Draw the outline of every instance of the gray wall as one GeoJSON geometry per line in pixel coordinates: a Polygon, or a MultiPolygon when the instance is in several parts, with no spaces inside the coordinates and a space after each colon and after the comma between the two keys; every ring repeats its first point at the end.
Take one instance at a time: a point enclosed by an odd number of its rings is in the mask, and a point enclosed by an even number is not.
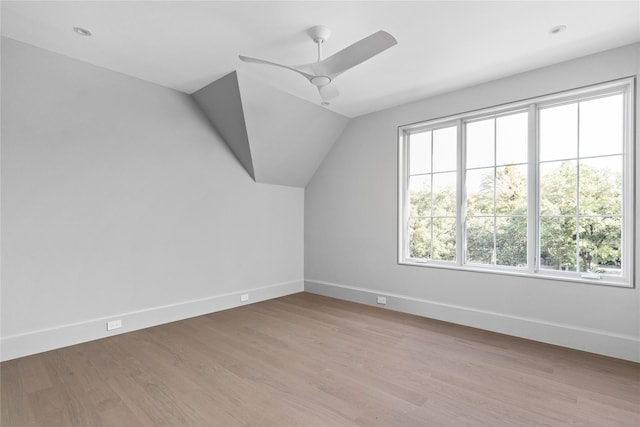
{"type": "MultiPolygon", "coordinates": [[[[397,265],[397,126],[454,114],[618,78],[638,75],[640,65],[640,45],[636,44],[507,78],[353,119],[307,186],[305,196],[305,290],[373,304],[376,294],[391,295],[387,307],[525,337],[640,361],[640,290],[499,275],[397,265]]],[[[640,247],[640,242],[636,231],[636,247],[640,247]]],[[[636,183],[636,192],[640,191],[640,183],[636,183]]]]}
{"type": "Polygon", "coordinates": [[[240,293],[250,290],[250,302],[301,290],[303,285],[303,189],[254,183],[189,96],[5,38],[2,39],[2,247],[1,331],[4,359],[103,336],[106,319],[124,318],[124,331],[238,305],[240,293]]]}

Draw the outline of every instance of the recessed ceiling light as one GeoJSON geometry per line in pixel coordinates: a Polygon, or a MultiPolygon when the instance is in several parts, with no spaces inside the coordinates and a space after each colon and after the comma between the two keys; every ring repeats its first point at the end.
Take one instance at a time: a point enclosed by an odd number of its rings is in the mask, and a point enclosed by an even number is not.
{"type": "Polygon", "coordinates": [[[73,31],[79,35],[84,36],[91,36],[92,34],[89,30],[79,27],[75,27],[74,26],[73,31]]]}
{"type": "Polygon", "coordinates": [[[549,33],[553,35],[560,33],[566,30],[568,26],[564,25],[559,25],[550,29],[549,33]]]}

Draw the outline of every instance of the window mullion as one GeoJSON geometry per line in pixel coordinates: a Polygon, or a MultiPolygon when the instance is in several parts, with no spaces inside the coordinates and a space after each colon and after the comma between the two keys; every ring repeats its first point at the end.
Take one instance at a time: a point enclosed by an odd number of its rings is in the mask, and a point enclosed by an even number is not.
{"type": "Polygon", "coordinates": [[[540,223],[539,202],[539,153],[538,110],[536,104],[531,104],[528,110],[528,130],[527,143],[528,151],[527,155],[528,169],[528,179],[527,186],[528,190],[527,211],[527,264],[529,273],[535,273],[539,268],[539,254],[540,234],[539,227],[540,223]]]}
{"type": "Polygon", "coordinates": [[[466,136],[462,119],[456,120],[457,134],[457,180],[456,178],[457,187],[456,196],[458,209],[456,211],[456,264],[461,267],[464,263],[464,257],[466,245],[465,225],[466,207],[466,185],[465,181],[466,157],[466,136]]]}
{"type": "Polygon", "coordinates": [[[492,264],[495,265],[497,264],[497,177],[497,131],[497,121],[495,117],[493,120],[493,187],[493,245],[492,264]]]}
{"type": "Polygon", "coordinates": [[[430,136],[430,172],[429,177],[430,181],[429,185],[430,191],[430,213],[429,217],[430,221],[429,226],[430,244],[428,256],[428,259],[433,260],[433,251],[434,229],[433,225],[434,219],[434,197],[433,193],[434,171],[434,164],[433,160],[434,156],[434,131],[431,131],[430,136]]]}
{"type": "Polygon", "coordinates": [[[409,257],[409,253],[408,249],[409,245],[408,227],[409,219],[409,197],[408,193],[409,169],[408,165],[410,156],[409,135],[406,131],[400,130],[398,136],[401,142],[399,145],[400,150],[398,154],[398,194],[401,202],[398,208],[398,239],[399,243],[398,252],[398,262],[402,262],[409,257]]]}
{"type": "MultiPolygon", "coordinates": [[[[581,143],[580,126],[580,102],[577,102],[577,117],[576,126],[577,144],[576,151],[577,149],[576,162],[576,209],[575,213],[576,229],[575,228],[576,236],[575,257],[576,273],[580,274],[581,270],[580,247],[580,214],[581,210],[580,201],[580,188],[581,174],[580,147],[581,143]]],[[[585,267],[585,273],[587,270],[586,265],[585,267]]]]}

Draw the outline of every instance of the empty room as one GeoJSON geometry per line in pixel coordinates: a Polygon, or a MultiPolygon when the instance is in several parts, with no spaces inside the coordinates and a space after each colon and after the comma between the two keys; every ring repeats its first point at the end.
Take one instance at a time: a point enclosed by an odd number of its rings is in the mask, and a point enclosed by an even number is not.
{"type": "Polygon", "coordinates": [[[639,138],[640,1],[1,1],[1,152],[0,423],[1,427],[53,426],[566,426],[637,427],[640,423],[640,203],[639,138]]]}

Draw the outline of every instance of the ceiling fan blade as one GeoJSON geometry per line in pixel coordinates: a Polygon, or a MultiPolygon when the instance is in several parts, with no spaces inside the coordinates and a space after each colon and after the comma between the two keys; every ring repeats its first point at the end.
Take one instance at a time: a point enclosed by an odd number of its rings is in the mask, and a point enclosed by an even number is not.
{"type": "Polygon", "coordinates": [[[397,44],[397,40],[393,36],[386,32],[381,30],[351,45],[331,56],[321,61],[314,64],[308,64],[316,75],[326,76],[333,79],[347,70],[373,57],[387,49],[397,44]]]}
{"type": "Polygon", "coordinates": [[[320,86],[319,85],[318,90],[323,101],[323,102],[327,102],[331,100],[339,95],[338,89],[333,85],[329,84],[329,85],[320,86]]]}
{"type": "Polygon", "coordinates": [[[295,72],[303,76],[310,81],[314,76],[305,72],[292,67],[268,61],[250,57],[242,56],[240,54],[239,59],[245,62],[262,64],[274,66],[290,70],[295,72]]]}

